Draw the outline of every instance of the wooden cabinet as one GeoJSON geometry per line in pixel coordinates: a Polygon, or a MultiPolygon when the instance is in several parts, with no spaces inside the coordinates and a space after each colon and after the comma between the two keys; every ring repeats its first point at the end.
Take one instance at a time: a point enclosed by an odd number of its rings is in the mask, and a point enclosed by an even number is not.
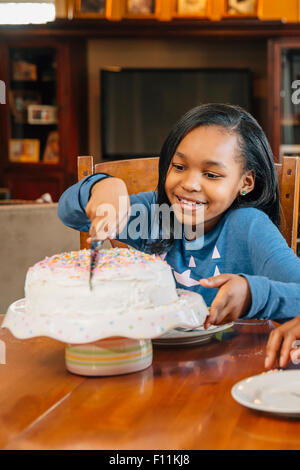
{"type": "MultiPolygon", "coordinates": [[[[124,46],[139,40],[171,42],[180,40],[188,48],[193,39],[199,48],[205,49],[209,40],[219,42],[225,58],[230,55],[234,40],[246,45],[250,69],[258,48],[264,47],[269,40],[268,65],[268,87],[265,86],[266,72],[265,63],[259,65],[257,92],[259,111],[263,117],[260,122],[269,124],[268,134],[275,156],[279,161],[280,145],[284,144],[283,136],[289,135],[290,140],[287,145],[300,145],[298,105],[290,107],[289,113],[284,103],[290,103],[291,92],[288,75],[282,70],[289,70],[293,80],[297,80],[298,56],[300,49],[300,34],[299,23],[287,23],[279,21],[262,21],[255,19],[229,19],[218,21],[177,18],[172,21],[125,19],[120,21],[75,18],[71,20],[60,19],[46,25],[0,26],[0,86],[5,83],[7,103],[3,105],[0,95],[0,187],[9,187],[12,198],[35,199],[45,192],[50,192],[55,202],[66,187],[77,180],[77,155],[90,155],[93,149],[89,149],[87,109],[92,100],[87,98],[88,72],[86,48],[91,46],[92,40],[97,40],[99,49],[107,47],[107,40],[112,39],[122,49],[121,39],[124,39],[124,46]],[[48,125],[37,122],[32,110],[32,105],[51,106],[57,109],[57,122],[48,125]],[[59,142],[58,159],[45,158],[48,137],[51,132],[56,132],[51,138],[59,142]],[[27,143],[28,158],[20,149],[22,142],[10,142],[17,139],[39,141],[27,143]],[[27,73],[27,79],[20,80],[22,70],[27,73]],[[268,101],[268,119],[265,118],[266,101],[268,101]],[[27,109],[31,103],[30,122],[27,109]],[[283,68],[283,59],[289,65],[283,68]],[[252,52],[247,44],[251,43],[252,52]],[[17,61],[22,63],[14,66],[17,61]]],[[[105,65],[117,65],[113,56],[105,65]]],[[[153,63],[150,54],[149,67],[153,63]]],[[[130,63],[140,60],[134,57],[130,63]]],[[[97,160],[101,153],[94,155],[97,160]]],[[[42,110],[33,108],[41,114],[42,110]]],[[[99,69],[102,64],[95,64],[99,69]]],[[[243,57],[242,63],[247,65],[243,57]]],[[[208,65],[212,63],[209,57],[208,65]]]]}
{"type": "Polygon", "coordinates": [[[85,45],[75,40],[70,43],[66,40],[40,38],[36,35],[34,39],[16,39],[2,40],[0,35],[0,78],[6,85],[6,104],[0,106],[0,185],[9,188],[13,199],[35,199],[47,191],[56,202],[63,190],[76,180],[76,156],[84,151],[82,144],[86,138],[86,84],[85,45]]]}
{"type": "Polygon", "coordinates": [[[281,38],[274,40],[270,40],[268,53],[269,57],[268,82],[269,100],[269,108],[268,112],[269,122],[269,137],[276,160],[281,161],[283,155],[300,155],[300,38],[281,38]]]}

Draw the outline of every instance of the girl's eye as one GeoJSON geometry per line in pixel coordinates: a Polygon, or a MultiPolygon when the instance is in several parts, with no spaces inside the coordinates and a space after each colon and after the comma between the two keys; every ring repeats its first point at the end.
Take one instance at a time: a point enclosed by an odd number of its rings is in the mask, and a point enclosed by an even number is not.
{"type": "Polygon", "coordinates": [[[211,179],[215,179],[220,178],[220,175],[217,175],[212,173],[206,172],[208,173],[205,173],[208,178],[211,179]]]}
{"type": "MultiPolygon", "coordinates": [[[[221,176],[213,173],[207,172],[202,173],[207,176],[210,179],[216,179],[221,178],[221,176]]],[[[176,170],[181,172],[184,171],[185,167],[183,165],[179,164],[172,163],[172,167],[176,169],[176,170]]]]}
{"type": "Polygon", "coordinates": [[[183,165],[178,164],[174,164],[173,162],[172,167],[174,167],[176,170],[181,171],[184,169],[183,165]]]}

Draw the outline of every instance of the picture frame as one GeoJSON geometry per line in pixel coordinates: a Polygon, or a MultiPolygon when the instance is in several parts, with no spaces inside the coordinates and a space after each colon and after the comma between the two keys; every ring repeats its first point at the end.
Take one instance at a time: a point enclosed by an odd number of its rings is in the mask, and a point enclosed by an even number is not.
{"type": "Polygon", "coordinates": [[[40,146],[40,141],[37,139],[9,139],[9,160],[12,162],[19,162],[23,163],[26,162],[35,163],[39,162],[40,146]]]}
{"type": "Polygon", "coordinates": [[[11,90],[9,94],[9,98],[10,106],[11,113],[15,122],[21,124],[27,123],[28,115],[28,107],[33,104],[37,105],[41,103],[41,96],[38,91],[30,90],[11,90]]]}
{"type": "Polygon", "coordinates": [[[56,164],[59,163],[59,132],[57,131],[51,131],[48,136],[45,148],[42,159],[43,162],[46,163],[56,164]]]}
{"type": "Polygon", "coordinates": [[[73,0],[74,4],[73,7],[73,17],[94,18],[105,18],[106,14],[107,0],[73,0]]]}
{"type": "Polygon", "coordinates": [[[201,17],[206,18],[209,16],[209,4],[210,0],[176,0],[176,4],[175,15],[177,17],[192,17],[197,18],[201,17]]]}
{"type": "Polygon", "coordinates": [[[38,77],[37,76],[37,65],[33,63],[28,62],[24,60],[18,59],[14,59],[12,63],[12,80],[19,81],[36,81],[38,77]]]}
{"type": "Polygon", "coordinates": [[[57,117],[57,108],[56,106],[32,104],[28,106],[28,123],[34,125],[44,125],[55,124],[58,122],[57,117]]]}
{"type": "Polygon", "coordinates": [[[125,17],[134,18],[154,18],[156,15],[156,0],[126,0],[125,15],[125,17]]]}
{"type": "Polygon", "coordinates": [[[224,0],[225,5],[224,9],[225,9],[223,17],[253,18],[258,17],[259,0],[224,0]]]}

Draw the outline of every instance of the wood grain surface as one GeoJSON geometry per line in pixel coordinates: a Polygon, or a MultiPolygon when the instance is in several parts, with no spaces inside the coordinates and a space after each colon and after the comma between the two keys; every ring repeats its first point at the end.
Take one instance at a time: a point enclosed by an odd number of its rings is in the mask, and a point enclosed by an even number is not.
{"type": "Polygon", "coordinates": [[[28,340],[19,340],[13,337],[7,329],[0,329],[0,339],[6,343],[6,364],[0,364],[0,449],[174,449],[178,450],[205,449],[300,449],[299,420],[283,418],[249,410],[235,402],[231,396],[231,388],[237,381],[263,371],[265,345],[273,324],[269,322],[264,324],[236,325],[230,330],[213,338],[211,342],[199,346],[180,348],[154,348],[153,365],[141,372],[121,376],[90,378],[73,375],[66,371],[64,363],[64,344],[48,338],[36,338],[28,340]]]}

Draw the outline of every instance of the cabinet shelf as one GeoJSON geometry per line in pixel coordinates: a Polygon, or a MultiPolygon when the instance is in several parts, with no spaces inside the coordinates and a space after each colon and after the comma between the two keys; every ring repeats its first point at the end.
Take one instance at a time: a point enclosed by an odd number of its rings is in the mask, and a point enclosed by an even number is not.
{"type": "Polygon", "coordinates": [[[35,128],[38,130],[43,130],[43,128],[47,128],[47,129],[51,128],[55,131],[58,127],[58,123],[51,123],[39,124],[23,123],[18,123],[14,121],[14,119],[13,118],[12,123],[13,127],[20,128],[24,128],[28,130],[30,129],[31,130],[35,128]]]}
{"type": "Polygon", "coordinates": [[[43,169],[48,172],[50,168],[51,169],[55,169],[58,170],[62,168],[62,167],[61,163],[52,163],[40,161],[38,162],[15,162],[9,161],[9,166],[10,170],[16,170],[18,171],[24,169],[24,164],[27,170],[28,169],[43,169]]]}
{"type": "Polygon", "coordinates": [[[39,85],[46,84],[51,84],[56,85],[56,80],[53,79],[47,80],[40,79],[36,80],[16,80],[12,79],[11,81],[11,85],[21,84],[22,86],[35,84],[39,85]]]}

